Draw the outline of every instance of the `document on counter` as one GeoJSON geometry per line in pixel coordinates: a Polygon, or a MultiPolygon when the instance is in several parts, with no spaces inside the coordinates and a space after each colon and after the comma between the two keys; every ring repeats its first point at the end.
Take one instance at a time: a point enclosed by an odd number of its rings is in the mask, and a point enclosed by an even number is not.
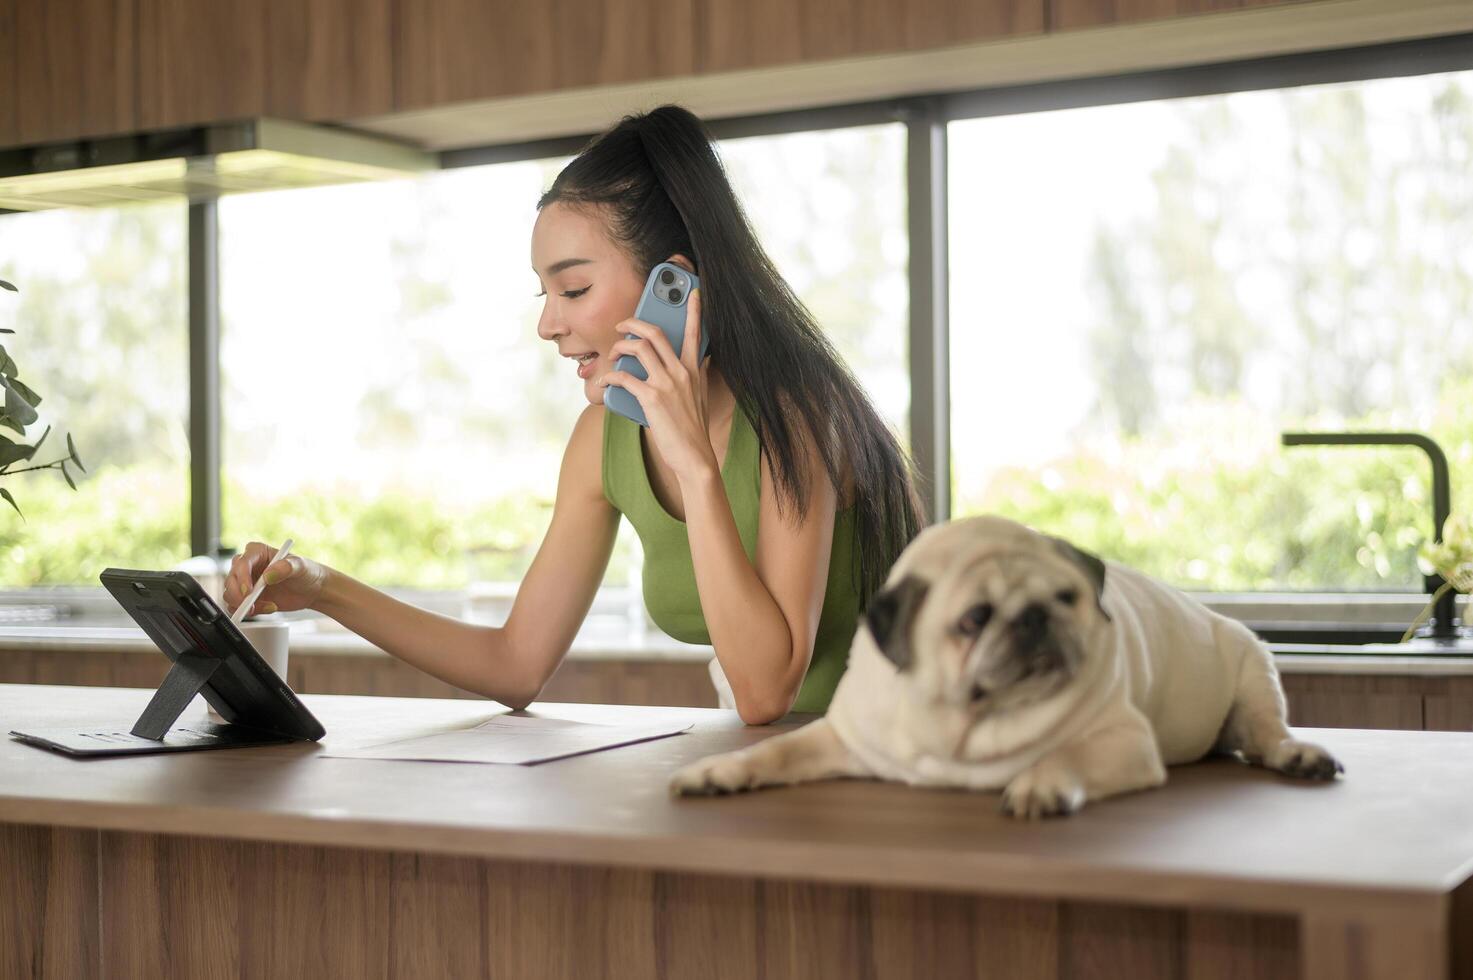
{"type": "Polygon", "coordinates": [[[319,757],[514,764],[529,765],[675,735],[688,730],[692,724],[605,725],[534,716],[499,715],[473,728],[406,738],[322,753],[319,757]]]}

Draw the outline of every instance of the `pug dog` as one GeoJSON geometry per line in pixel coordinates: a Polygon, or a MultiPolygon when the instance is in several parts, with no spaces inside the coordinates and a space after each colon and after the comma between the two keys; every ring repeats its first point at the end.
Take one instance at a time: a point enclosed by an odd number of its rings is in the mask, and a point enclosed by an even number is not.
{"type": "Polygon", "coordinates": [[[852,645],[846,672],[823,719],[739,751],[707,758],[675,772],[670,785],[675,795],[723,793],[831,778],[878,778],[916,785],[1002,791],[1001,808],[1016,818],[1070,815],[1088,802],[1164,784],[1167,766],[1193,762],[1210,753],[1235,754],[1253,764],[1303,779],[1332,780],[1344,769],[1323,747],[1294,738],[1287,728],[1286,704],[1271,655],[1253,632],[1150,577],[1003,518],[987,515],[929,527],[901,554],[882,590],[871,599],[852,645]]]}

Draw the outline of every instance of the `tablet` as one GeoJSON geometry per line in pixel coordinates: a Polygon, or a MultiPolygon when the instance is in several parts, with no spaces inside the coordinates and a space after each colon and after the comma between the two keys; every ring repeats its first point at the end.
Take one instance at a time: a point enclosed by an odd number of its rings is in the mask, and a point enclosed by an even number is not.
{"type": "Polygon", "coordinates": [[[104,586],[174,665],[142,715],[130,727],[87,718],[84,727],[10,732],[21,740],[73,755],[112,755],[234,747],[320,739],[326,730],[260,655],[220,607],[184,571],[151,571],[108,568],[99,576],[104,586]],[[218,725],[203,720],[187,727],[171,727],[196,694],[201,694],[229,724],[218,725]]]}

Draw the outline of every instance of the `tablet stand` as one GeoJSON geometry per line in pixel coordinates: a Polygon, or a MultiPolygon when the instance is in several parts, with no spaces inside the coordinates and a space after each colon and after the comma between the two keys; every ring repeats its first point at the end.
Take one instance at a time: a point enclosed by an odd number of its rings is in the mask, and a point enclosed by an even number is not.
{"type": "Polygon", "coordinates": [[[131,734],[145,739],[160,741],[224,661],[219,659],[190,652],[180,654],[168,674],[131,730],[131,734]]]}

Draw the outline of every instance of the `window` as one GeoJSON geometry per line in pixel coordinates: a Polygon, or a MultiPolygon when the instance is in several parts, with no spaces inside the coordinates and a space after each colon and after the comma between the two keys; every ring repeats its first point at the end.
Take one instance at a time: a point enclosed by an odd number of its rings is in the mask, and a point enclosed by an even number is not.
{"type": "Polygon", "coordinates": [[[188,375],[185,272],[186,213],[183,205],[142,205],[103,210],[51,211],[0,216],[0,277],[16,284],[20,293],[0,292],[0,325],[16,331],[0,339],[19,370],[18,377],[39,395],[38,420],[22,436],[7,430],[5,438],[33,445],[49,425],[52,431],[30,465],[64,457],[69,432],[88,473],[71,470],[80,490],[73,492],[55,470],[9,475],[2,483],[19,504],[24,520],[5,504],[0,519],[0,589],[72,585],[94,586],[103,567],[169,567],[188,555],[188,375]]]}
{"type": "Polygon", "coordinates": [[[907,362],[907,247],[905,216],[905,134],[902,125],[889,125],[728,140],[719,147],[724,165],[765,249],[799,298],[808,306],[875,403],[881,415],[906,442],[909,389],[907,362]]]}
{"type": "Polygon", "coordinates": [[[1439,439],[1453,463],[1454,512],[1473,504],[1473,71],[973,120],[950,125],[952,432],[955,512],[1012,515],[1193,590],[1421,590],[1414,550],[1431,531],[1429,467],[1415,450],[1283,449],[1282,430],[1415,429],[1439,439]]]}
{"type": "MultiPolygon", "coordinates": [[[[223,534],[228,545],[295,538],[302,551],[378,586],[438,590],[513,588],[530,563],[550,518],[562,451],[584,401],[580,387],[535,329],[541,305],[528,257],[536,201],[565,161],[548,160],[450,170],[414,181],[239,196],[221,201],[223,490],[223,534]]],[[[903,131],[892,126],[729,141],[722,155],[764,246],[900,432],[906,407],[903,131]]],[[[638,591],[639,542],[625,522],[605,583],[638,591]]]]}
{"type": "MultiPolygon", "coordinates": [[[[475,582],[517,581],[527,569],[549,521],[563,449],[584,401],[579,384],[535,332],[541,304],[528,254],[536,202],[562,161],[536,161],[447,171],[417,180],[238,196],[221,200],[223,537],[230,545],[295,538],[303,552],[378,586],[457,590],[475,582]]],[[[610,570],[620,577],[627,565],[627,553],[610,570]]]]}

